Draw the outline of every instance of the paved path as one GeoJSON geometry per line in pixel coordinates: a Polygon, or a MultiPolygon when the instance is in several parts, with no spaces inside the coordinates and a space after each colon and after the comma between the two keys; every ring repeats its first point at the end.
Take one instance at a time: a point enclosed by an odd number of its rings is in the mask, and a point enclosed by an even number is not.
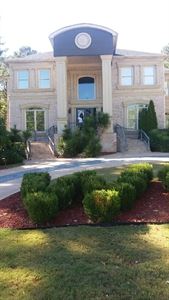
{"type": "Polygon", "coordinates": [[[146,153],[140,154],[133,156],[133,155],[118,153],[97,158],[81,159],[56,159],[44,161],[43,160],[33,161],[28,161],[22,166],[9,169],[0,170],[0,200],[20,190],[20,187],[23,175],[30,172],[39,172],[44,171],[49,172],[52,178],[56,178],[60,176],[68,174],[82,170],[103,168],[114,167],[130,163],[147,161],[148,162],[169,162],[169,153],[153,153],[150,152],[146,153]]]}

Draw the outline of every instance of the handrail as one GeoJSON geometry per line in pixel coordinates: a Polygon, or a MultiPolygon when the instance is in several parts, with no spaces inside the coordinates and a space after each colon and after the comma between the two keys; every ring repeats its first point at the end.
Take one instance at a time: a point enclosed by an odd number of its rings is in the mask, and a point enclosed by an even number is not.
{"type": "Polygon", "coordinates": [[[27,160],[31,160],[32,155],[31,148],[31,142],[32,141],[28,140],[26,142],[26,150],[25,148],[26,158],[27,160]]]}
{"type": "Polygon", "coordinates": [[[125,132],[125,128],[122,126],[118,124],[115,125],[115,129],[117,136],[117,148],[119,152],[123,152],[127,151],[128,147],[127,140],[125,132]]]}
{"type": "Polygon", "coordinates": [[[56,149],[55,145],[54,136],[57,132],[57,127],[53,125],[54,126],[52,126],[48,129],[46,133],[47,133],[48,140],[49,142],[49,146],[53,154],[56,155],[57,153],[56,154],[56,149]]]}
{"type": "Polygon", "coordinates": [[[146,144],[147,148],[147,150],[150,150],[150,138],[149,137],[143,129],[140,129],[139,132],[139,136],[140,140],[144,142],[146,144]]]}

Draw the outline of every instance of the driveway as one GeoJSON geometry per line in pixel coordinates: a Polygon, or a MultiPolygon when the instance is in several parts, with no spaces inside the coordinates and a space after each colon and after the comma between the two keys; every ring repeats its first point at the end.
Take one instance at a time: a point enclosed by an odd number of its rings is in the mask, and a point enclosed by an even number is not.
{"type": "Polygon", "coordinates": [[[149,152],[144,154],[144,156],[140,154],[136,155],[130,155],[119,153],[103,156],[98,158],[76,159],[57,159],[42,161],[44,160],[30,161],[26,161],[24,165],[17,167],[9,169],[0,170],[0,200],[14,193],[19,192],[23,175],[30,172],[40,172],[42,171],[50,173],[52,179],[61,176],[83,170],[92,169],[104,168],[115,167],[122,165],[133,163],[144,162],[169,162],[169,153],[153,153],[149,152]]]}

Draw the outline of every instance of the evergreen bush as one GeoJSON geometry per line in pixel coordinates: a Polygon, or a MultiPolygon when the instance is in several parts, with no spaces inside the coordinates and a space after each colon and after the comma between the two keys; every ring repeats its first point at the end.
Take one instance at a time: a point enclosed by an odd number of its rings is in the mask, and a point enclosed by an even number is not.
{"type": "Polygon", "coordinates": [[[88,217],[92,219],[95,222],[111,222],[114,216],[115,217],[120,211],[120,200],[118,191],[112,190],[96,190],[91,193],[86,194],[83,200],[83,204],[84,210],[88,217]]]}
{"type": "Polygon", "coordinates": [[[44,172],[38,172],[40,173],[34,172],[36,173],[32,173],[24,174],[21,185],[21,195],[23,199],[27,194],[41,191],[46,191],[47,188],[50,183],[50,176],[48,173],[44,172]]]}
{"type": "Polygon", "coordinates": [[[134,203],[136,199],[136,191],[135,187],[131,184],[129,183],[121,182],[116,188],[119,192],[120,202],[121,206],[121,210],[124,211],[128,210],[132,208],[134,203]]]}
{"type": "Polygon", "coordinates": [[[58,200],[56,195],[54,195],[44,192],[40,191],[38,192],[32,192],[27,194],[25,198],[24,196],[24,204],[29,216],[33,222],[37,223],[38,224],[42,224],[48,221],[51,221],[56,215],[58,211],[58,200]]]}

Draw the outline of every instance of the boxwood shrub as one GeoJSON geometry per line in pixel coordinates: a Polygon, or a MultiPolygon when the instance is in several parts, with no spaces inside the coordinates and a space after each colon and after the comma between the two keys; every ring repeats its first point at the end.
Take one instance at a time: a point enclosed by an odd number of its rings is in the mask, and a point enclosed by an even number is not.
{"type": "Polygon", "coordinates": [[[161,182],[162,180],[163,185],[165,181],[165,178],[167,174],[169,171],[169,164],[165,164],[158,172],[158,177],[161,182]]]}
{"type": "Polygon", "coordinates": [[[131,167],[130,165],[128,169],[134,171],[132,172],[140,173],[144,173],[142,174],[146,175],[148,184],[153,178],[153,165],[149,163],[141,163],[137,164],[133,164],[131,167]]]}
{"type": "Polygon", "coordinates": [[[136,199],[136,190],[134,186],[132,184],[124,182],[122,182],[116,186],[116,188],[119,192],[120,202],[121,206],[120,207],[122,211],[124,211],[128,210],[132,208],[134,203],[136,199]]]}
{"type": "Polygon", "coordinates": [[[83,204],[84,210],[88,217],[90,218],[95,222],[111,222],[114,216],[116,216],[120,211],[120,200],[118,191],[114,190],[106,190],[102,189],[104,190],[96,190],[90,193],[86,194],[83,200],[83,204]]]}
{"type": "Polygon", "coordinates": [[[50,175],[46,172],[38,172],[40,173],[34,172],[36,173],[32,173],[24,174],[21,186],[21,196],[24,198],[28,193],[32,193],[41,191],[45,191],[50,182],[50,175]]]}
{"type": "Polygon", "coordinates": [[[75,175],[70,175],[66,176],[63,176],[53,180],[48,187],[47,191],[57,196],[58,199],[59,209],[60,210],[64,209],[70,206],[75,198],[76,196],[76,189],[77,183],[76,181],[77,179],[75,175]]]}
{"type": "Polygon", "coordinates": [[[143,177],[143,175],[141,175],[133,173],[133,174],[131,173],[128,173],[120,175],[118,179],[117,180],[118,183],[128,183],[134,186],[134,187],[136,191],[136,198],[140,198],[138,197],[146,190],[147,186],[146,180],[143,177]]]}
{"type": "Polygon", "coordinates": [[[41,191],[37,192],[33,192],[29,193],[24,197],[23,201],[29,216],[33,222],[37,223],[38,224],[42,224],[53,219],[58,211],[58,199],[56,195],[54,195],[44,192],[41,191]]]}
{"type": "Polygon", "coordinates": [[[164,184],[164,185],[167,191],[169,191],[169,172],[168,171],[165,177],[164,184]]]}

